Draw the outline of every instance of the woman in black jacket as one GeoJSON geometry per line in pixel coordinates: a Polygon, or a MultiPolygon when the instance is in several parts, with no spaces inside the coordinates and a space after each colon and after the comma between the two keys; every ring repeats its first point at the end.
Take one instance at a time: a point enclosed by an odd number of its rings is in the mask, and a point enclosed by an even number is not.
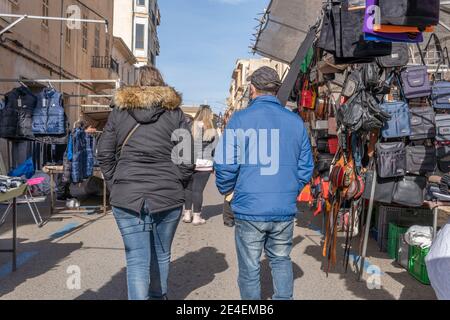
{"type": "Polygon", "coordinates": [[[167,292],[167,283],[172,243],[181,215],[184,202],[184,187],[191,177],[194,168],[189,152],[183,155],[182,150],[178,150],[183,133],[187,142],[191,138],[184,114],[180,108],[182,99],[179,93],[165,84],[160,73],[156,68],[150,66],[141,68],[139,80],[136,87],[128,87],[118,90],[115,96],[115,107],[109,118],[98,147],[98,159],[105,179],[110,190],[113,212],[124,241],[127,261],[128,296],[130,300],[165,299],[167,292]]]}

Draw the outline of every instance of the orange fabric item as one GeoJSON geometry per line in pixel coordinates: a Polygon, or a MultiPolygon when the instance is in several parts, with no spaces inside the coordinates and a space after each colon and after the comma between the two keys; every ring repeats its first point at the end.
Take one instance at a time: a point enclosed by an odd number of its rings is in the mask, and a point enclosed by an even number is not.
{"type": "MultiPolygon", "coordinates": [[[[374,27],[374,31],[376,32],[391,33],[417,33],[421,31],[416,27],[401,26],[389,25],[383,25],[375,24],[374,27]]],[[[431,26],[426,28],[425,32],[434,32],[435,28],[434,26],[431,26]]]]}
{"type": "Polygon", "coordinates": [[[327,200],[329,199],[329,194],[330,182],[322,181],[323,198],[327,200]]]}
{"type": "Polygon", "coordinates": [[[305,186],[305,187],[302,191],[297,200],[298,202],[302,202],[309,203],[313,201],[312,193],[311,192],[311,188],[310,184],[309,184],[305,186]]]}

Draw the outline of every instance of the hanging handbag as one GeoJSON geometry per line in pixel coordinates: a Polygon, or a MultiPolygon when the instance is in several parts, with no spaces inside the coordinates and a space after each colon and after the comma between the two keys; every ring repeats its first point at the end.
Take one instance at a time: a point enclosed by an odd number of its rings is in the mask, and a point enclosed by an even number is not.
{"type": "Polygon", "coordinates": [[[432,88],[432,102],[433,108],[438,109],[450,109],[450,82],[446,81],[437,81],[439,82],[435,82],[432,88]]]}
{"type": "Polygon", "coordinates": [[[328,149],[329,153],[335,155],[337,153],[339,146],[339,142],[337,137],[333,137],[328,139],[328,149]]]}
{"type": "Polygon", "coordinates": [[[426,27],[438,25],[440,14],[440,0],[378,0],[378,6],[380,11],[381,25],[408,26],[413,26],[422,31],[426,29],[426,27]]]}
{"type": "Polygon", "coordinates": [[[363,124],[363,118],[364,110],[362,104],[362,93],[357,93],[352,97],[344,104],[340,106],[337,110],[336,116],[339,123],[349,130],[355,132],[361,129],[363,124]]]}
{"type": "Polygon", "coordinates": [[[310,86],[309,81],[305,81],[303,87],[301,95],[300,107],[313,110],[315,107],[316,98],[316,94],[312,87],[310,86]]]}
{"type": "Polygon", "coordinates": [[[324,139],[322,138],[317,140],[317,151],[320,153],[330,153],[329,150],[328,139],[324,139]]]}
{"type": "Polygon", "coordinates": [[[362,71],[363,82],[367,90],[368,89],[372,89],[378,86],[380,78],[380,73],[381,71],[377,63],[373,62],[374,63],[364,64],[362,71]]]}
{"type": "Polygon", "coordinates": [[[407,103],[402,101],[395,102],[391,102],[383,103],[379,106],[382,110],[391,116],[391,119],[386,121],[382,129],[382,134],[383,138],[396,138],[407,137],[411,135],[410,116],[409,108],[407,103]]]}
{"type": "Polygon", "coordinates": [[[436,117],[436,140],[439,142],[445,142],[450,141],[450,115],[446,114],[437,114],[436,117]]]}
{"type": "Polygon", "coordinates": [[[332,136],[336,136],[338,132],[337,131],[337,122],[335,117],[329,117],[328,120],[328,134],[332,136]]]}
{"type": "Polygon", "coordinates": [[[424,175],[428,173],[433,173],[435,170],[437,161],[436,156],[436,151],[435,147],[417,146],[407,146],[406,149],[406,171],[411,174],[424,175]]]}
{"type": "MultiPolygon", "coordinates": [[[[386,204],[392,204],[392,198],[396,179],[394,178],[385,179],[378,177],[377,178],[375,189],[374,201],[386,204]]],[[[363,195],[363,199],[367,200],[371,200],[371,193],[374,171],[368,171],[365,175],[365,189],[363,195]]]]}
{"type": "Polygon", "coordinates": [[[417,176],[405,176],[396,183],[392,199],[393,203],[410,207],[419,207],[423,206],[424,201],[425,191],[427,180],[425,177],[417,176]]]}
{"type": "Polygon", "coordinates": [[[401,76],[402,83],[404,96],[408,99],[424,97],[430,96],[432,92],[428,74],[427,66],[409,66],[411,67],[406,67],[404,71],[402,71],[401,76]]]}
{"type": "Polygon", "coordinates": [[[414,108],[410,108],[411,118],[411,132],[410,139],[415,140],[434,139],[436,135],[435,118],[435,113],[433,108],[427,107],[418,107],[414,108]]]}
{"type": "Polygon", "coordinates": [[[393,142],[391,143],[379,143],[376,145],[377,159],[377,169],[378,175],[382,178],[387,178],[400,177],[406,175],[406,155],[405,144],[402,142],[393,142]]]}
{"type": "Polygon", "coordinates": [[[443,173],[450,173],[450,146],[446,145],[448,146],[438,146],[437,151],[437,163],[439,171],[443,173]]]}
{"type": "Polygon", "coordinates": [[[329,171],[334,159],[334,155],[329,154],[325,153],[320,153],[317,158],[316,169],[319,173],[320,174],[329,171]]]}
{"type": "Polygon", "coordinates": [[[392,46],[392,54],[377,58],[377,62],[381,68],[386,68],[403,67],[407,65],[409,60],[409,56],[408,45],[404,43],[394,43],[392,46]]]}

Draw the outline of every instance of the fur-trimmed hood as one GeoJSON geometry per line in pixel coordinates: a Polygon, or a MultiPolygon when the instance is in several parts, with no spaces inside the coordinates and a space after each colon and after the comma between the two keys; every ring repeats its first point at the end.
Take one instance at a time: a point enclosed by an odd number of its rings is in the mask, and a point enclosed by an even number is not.
{"type": "Polygon", "coordinates": [[[169,110],[174,110],[181,106],[182,100],[181,94],[171,87],[142,87],[130,86],[118,90],[115,95],[114,102],[115,106],[119,109],[124,110],[147,109],[160,107],[169,110]]]}

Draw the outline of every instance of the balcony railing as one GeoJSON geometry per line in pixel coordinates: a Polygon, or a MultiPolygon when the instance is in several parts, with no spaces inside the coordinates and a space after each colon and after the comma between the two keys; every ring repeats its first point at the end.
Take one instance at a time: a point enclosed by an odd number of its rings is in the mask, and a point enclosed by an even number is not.
{"type": "Polygon", "coordinates": [[[109,56],[92,56],[92,62],[91,67],[93,68],[110,69],[115,72],[119,74],[119,66],[118,62],[111,57],[109,56]]]}

